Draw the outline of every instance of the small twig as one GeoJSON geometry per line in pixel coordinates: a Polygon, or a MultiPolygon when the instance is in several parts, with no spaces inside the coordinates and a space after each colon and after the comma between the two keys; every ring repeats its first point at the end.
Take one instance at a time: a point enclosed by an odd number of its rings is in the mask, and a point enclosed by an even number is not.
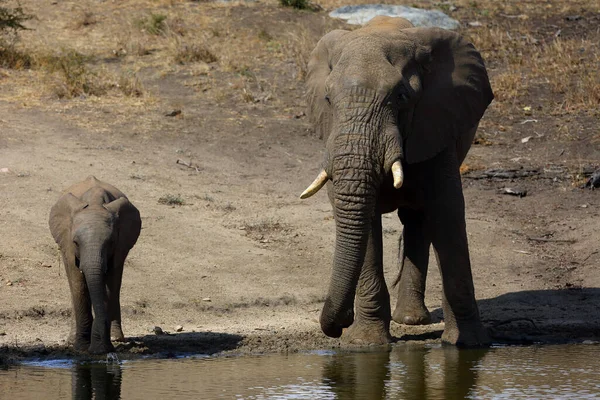
{"type": "Polygon", "coordinates": [[[499,15],[506,18],[512,18],[510,19],[519,18],[522,16],[520,15],[509,15],[501,13],[499,14],[497,15],[499,15]]]}
{"type": "Polygon", "coordinates": [[[596,250],[589,254],[586,258],[581,261],[581,264],[585,263],[591,256],[598,253],[598,251],[596,250]]]}
{"type": "Polygon", "coordinates": [[[196,170],[196,172],[200,172],[200,170],[198,166],[196,166],[192,165],[191,161],[188,163],[180,159],[177,159],[176,163],[187,167],[196,170]]]}
{"type": "Polygon", "coordinates": [[[532,241],[543,242],[547,242],[566,243],[574,243],[577,241],[574,239],[560,239],[546,238],[542,238],[528,237],[527,239],[532,241]]]}
{"type": "Polygon", "coordinates": [[[527,119],[519,123],[522,125],[527,123],[531,123],[532,122],[536,123],[539,121],[536,119],[527,119]]]}

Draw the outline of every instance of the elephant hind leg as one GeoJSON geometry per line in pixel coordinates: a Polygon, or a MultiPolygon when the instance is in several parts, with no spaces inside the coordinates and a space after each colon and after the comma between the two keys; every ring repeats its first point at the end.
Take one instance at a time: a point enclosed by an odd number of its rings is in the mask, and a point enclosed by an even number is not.
{"type": "Polygon", "coordinates": [[[396,307],[392,319],[399,324],[412,325],[423,325],[431,323],[431,316],[424,303],[425,290],[429,258],[429,250],[431,242],[424,226],[425,220],[423,212],[414,210],[399,209],[398,214],[404,227],[400,243],[399,257],[400,267],[400,274],[398,278],[398,295],[396,307]]]}

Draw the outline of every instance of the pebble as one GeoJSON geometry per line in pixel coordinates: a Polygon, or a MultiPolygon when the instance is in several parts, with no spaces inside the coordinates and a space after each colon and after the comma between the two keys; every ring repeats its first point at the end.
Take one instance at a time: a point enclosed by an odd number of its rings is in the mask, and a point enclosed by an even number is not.
{"type": "Polygon", "coordinates": [[[161,327],[157,326],[156,326],[151,330],[157,335],[163,335],[164,333],[164,332],[161,327]]]}
{"type": "Polygon", "coordinates": [[[589,340],[584,340],[582,343],[582,344],[587,345],[591,345],[598,344],[598,342],[597,341],[589,340]]]}
{"type": "Polygon", "coordinates": [[[211,298],[207,297],[205,298],[203,298],[202,301],[209,302],[211,302],[211,298]]]}
{"type": "Polygon", "coordinates": [[[183,326],[181,325],[176,325],[178,326],[174,326],[176,327],[174,328],[176,332],[180,332],[183,331],[183,326]]]}

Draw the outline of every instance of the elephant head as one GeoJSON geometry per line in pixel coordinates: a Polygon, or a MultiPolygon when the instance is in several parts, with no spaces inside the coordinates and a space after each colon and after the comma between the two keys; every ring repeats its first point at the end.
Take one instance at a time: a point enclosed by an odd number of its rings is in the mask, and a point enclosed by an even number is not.
{"type": "Polygon", "coordinates": [[[327,336],[340,337],[343,328],[353,323],[353,307],[356,288],[364,258],[370,226],[381,186],[387,184],[400,188],[404,182],[403,165],[417,163],[430,159],[457,141],[460,135],[473,131],[493,97],[482,58],[473,46],[456,33],[436,28],[415,28],[402,18],[376,17],[363,27],[354,31],[334,30],[320,40],[310,56],[307,84],[310,117],[318,132],[327,142],[323,170],[300,197],[305,198],[315,193],[327,183],[336,221],[336,239],[332,278],[320,321],[322,329],[327,336]]]}
{"type": "MultiPolygon", "coordinates": [[[[92,306],[94,317],[91,334],[89,350],[92,353],[104,353],[114,350],[110,340],[110,327],[106,301],[107,295],[105,277],[108,270],[112,267],[111,262],[115,254],[126,254],[135,245],[141,226],[139,211],[125,197],[109,198],[107,193],[98,187],[87,190],[80,198],[70,193],[64,194],[51,209],[49,223],[52,235],[65,257],[65,265],[75,265],[84,276],[92,306]]],[[[76,313],[84,311],[74,304],[76,313]]]]}

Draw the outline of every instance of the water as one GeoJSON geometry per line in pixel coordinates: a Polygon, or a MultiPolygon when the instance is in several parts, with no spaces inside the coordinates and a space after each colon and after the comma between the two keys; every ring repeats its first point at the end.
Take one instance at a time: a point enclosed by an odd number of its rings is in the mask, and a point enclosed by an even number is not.
{"type": "Polygon", "coordinates": [[[117,399],[219,399],[466,399],[600,399],[600,346],[592,345],[531,346],[527,347],[502,347],[480,350],[459,350],[451,347],[398,345],[389,352],[316,352],[300,354],[226,357],[193,357],[178,359],[151,359],[113,363],[75,363],[68,360],[29,362],[0,371],[0,399],[117,399]]]}

